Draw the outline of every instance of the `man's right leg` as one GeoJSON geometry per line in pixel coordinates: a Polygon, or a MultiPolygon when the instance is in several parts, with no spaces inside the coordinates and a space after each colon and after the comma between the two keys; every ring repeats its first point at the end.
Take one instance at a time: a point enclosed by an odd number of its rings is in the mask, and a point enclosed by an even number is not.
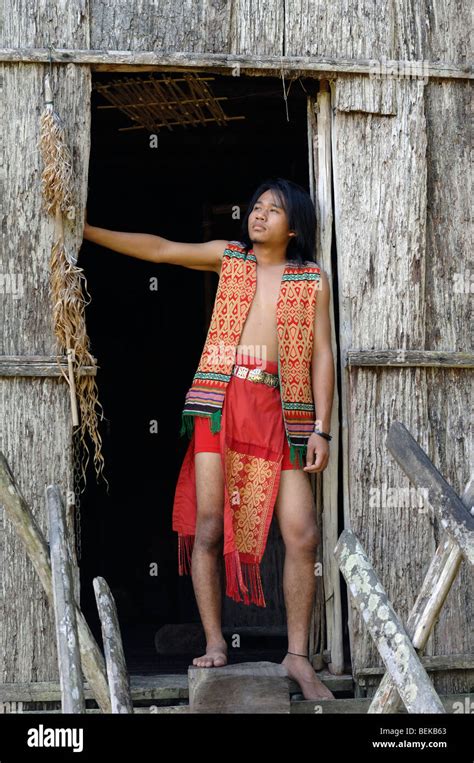
{"type": "Polygon", "coordinates": [[[195,456],[195,465],[197,508],[196,531],[192,557],[192,577],[195,594],[206,638],[206,653],[202,656],[194,659],[192,664],[202,667],[218,667],[227,664],[227,645],[222,635],[221,616],[221,604],[222,598],[221,575],[223,555],[224,480],[220,454],[211,452],[197,452],[195,456]]]}

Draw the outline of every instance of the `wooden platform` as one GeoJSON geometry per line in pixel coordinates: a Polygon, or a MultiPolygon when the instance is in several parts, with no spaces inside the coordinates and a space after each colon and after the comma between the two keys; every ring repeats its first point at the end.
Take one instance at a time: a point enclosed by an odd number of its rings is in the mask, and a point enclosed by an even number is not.
{"type": "MultiPolygon", "coordinates": [[[[168,674],[170,675],[132,675],[130,679],[134,713],[189,713],[189,692],[187,675],[168,674]]],[[[50,682],[24,683],[0,684],[0,712],[13,712],[55,714],[60,714],[60,683],[50,682]]],[[[318,703],[303,699],[297,684],[289,679],[290,713],[334,713],[338,714],[351,713],[366,714],[371,700],[364,698],[343,697],[332,700],[322,700],[318,703]]],[[[335,676],[323,671],[317,674],[334,694],[352,693],[353,687],[352,675],[335,676]]],[[[474,694],[455,694],[440,696],[447,713],[462,712],[462,707],[470,707],[474,699],[474,694]]],[[[84,682],[84,691],[87,704],[86,713],[100,714],[87,682],[84,682]]]]}

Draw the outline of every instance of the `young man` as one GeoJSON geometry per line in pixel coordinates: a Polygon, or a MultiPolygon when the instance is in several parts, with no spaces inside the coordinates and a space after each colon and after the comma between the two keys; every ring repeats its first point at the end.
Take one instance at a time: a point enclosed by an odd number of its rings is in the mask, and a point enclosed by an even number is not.
{"type": "Polygon", "coordinates": [[[298,682],[306,699],[334,698],[317,676],[308,658],[308,637],[316,583],[315,556],[319,540],[309,474],[325,470],[329,459],[329,432],[334,384],[334,373],[329,314],[329,283],[326,275],[314,262],[316,219],[311,198],[299,185],[278,178],[263,183],[254,194],[242,224],[241,241],[217,240],[199,244],[176,243],[157,236],[109,231],[85,224],[84,238],[124,254],[152,261],[217,272],[220,277],[212,318],[199,366],[185,400],[182,431],[191,437],[178,481],[173,512],[173,527],[179,534],[180,574],[188,563],[206,638],[206,653],[192,662],[200,667],[218,667],[227,664],[227,647],[221,629],[221,556],[224,549],[227,594],[236,600],[265,606],[259,570],[273,512],[276,516],[285,545],[284,592],[287,615],[289,650],[283,661],[289,675],[298,682]]]}

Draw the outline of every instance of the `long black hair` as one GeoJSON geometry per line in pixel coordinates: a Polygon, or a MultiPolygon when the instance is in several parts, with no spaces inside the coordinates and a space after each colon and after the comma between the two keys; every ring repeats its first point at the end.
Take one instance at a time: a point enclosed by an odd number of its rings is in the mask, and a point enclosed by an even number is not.
{"type": "Polygon", "coordinates": [[[249,236],[248,225],[248,219],[258,198],[267,190],[273,190],[286,212],[290,230],[295,231],[297,235],[290,237],[286,252],[287,259],[295,260],[302,265],[307,261],[315,262],[316,222],[316,215],[313,203],[307,191],[292,181],[281,178],[269,178],[260,185],[254,193],[249,203],[241,228],[240,240],[250,249],[253,245],[249,236]]]}

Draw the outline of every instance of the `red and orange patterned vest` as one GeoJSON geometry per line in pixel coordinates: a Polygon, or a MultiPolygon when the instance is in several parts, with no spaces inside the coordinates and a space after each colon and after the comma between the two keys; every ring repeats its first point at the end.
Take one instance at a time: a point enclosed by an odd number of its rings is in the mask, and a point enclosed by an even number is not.
{"type": "MultiPolygon", "coordinates": [[[[240,241],[230,241],[223,255],[220,278],[209,328],[201,358],[191,386],[186,395],[180,434],[192,437],[195,416],[209,416],[211,420],[211,432],[220,431],[222,409],[227,385],[231,378],[240,337],[256,291],[256,273],[257,261],[252,249],[248,250],[240,241]]],[[[311,365],[317,290],[320,288],[321,270],[314,262],[306,261],[304,265],[289,259],[282,277],[276,312],[278,340],[278,371],[284,424],[292,462],[298,457],[302,468],[308,439],[313,430],[316,416],[311,383],[311,365]]]]}

